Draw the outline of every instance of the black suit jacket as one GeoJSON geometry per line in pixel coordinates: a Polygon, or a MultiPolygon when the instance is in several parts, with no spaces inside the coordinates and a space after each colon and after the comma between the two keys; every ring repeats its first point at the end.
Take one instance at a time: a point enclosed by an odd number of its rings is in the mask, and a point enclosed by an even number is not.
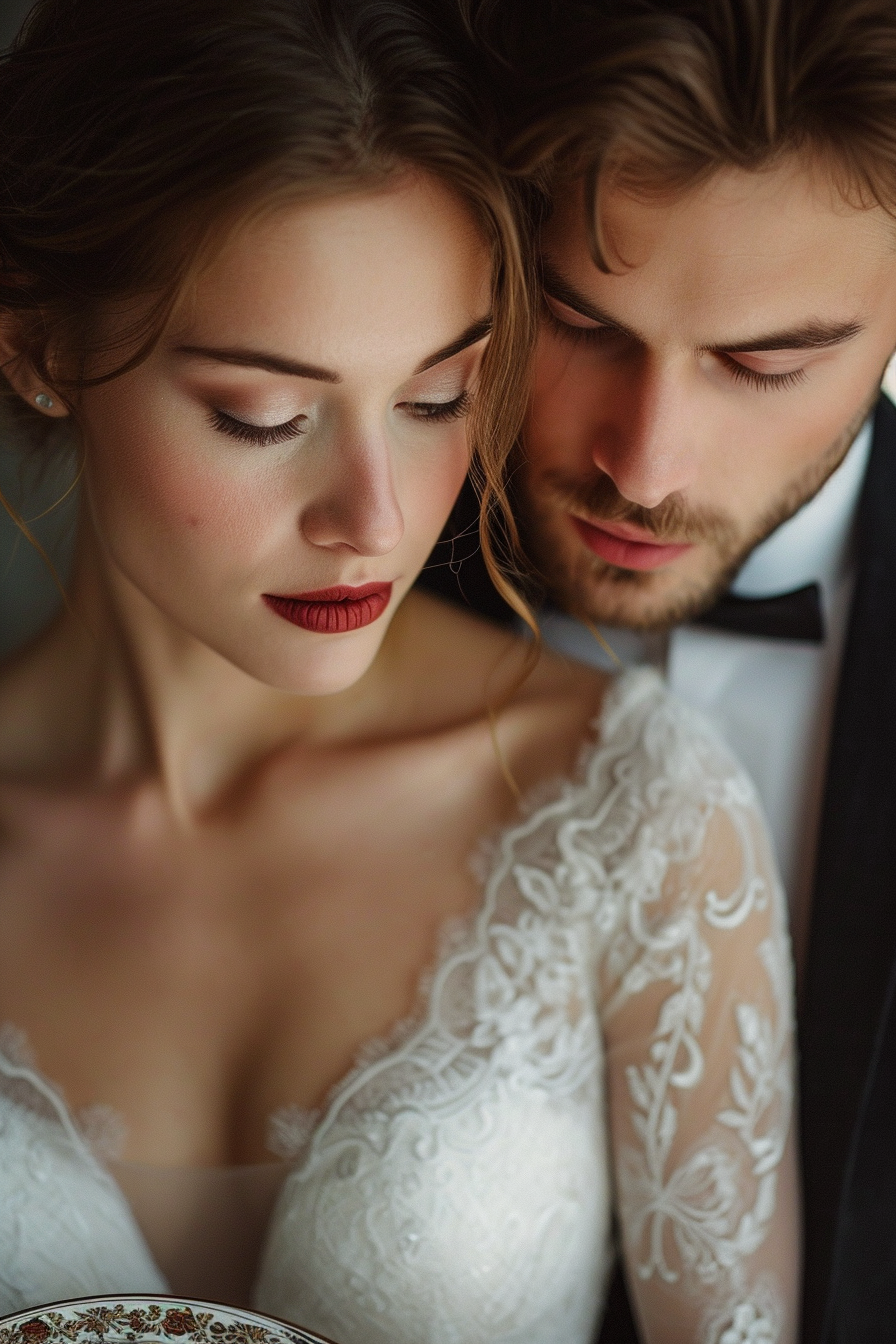
{"type": "MultiPolygon", "coordinates": [[[[803,1001],[800,1012],[800,1104],[805,1216],[805,1263],[802,1344],[896,1344],[896,408],[883,396],[875,413],[873,443],[858,516],[858,569],[830,744],[803,1001]]],[[[599,1344],[635,1344],[637,1338],[620,1273],[616,1272],[599,1344]]],[[[484,581],[473,560],[467,587],[473,606],[484,581]]]]}
{"type": "Polygon", "coordinates": [[[806,1242],[803,1338],[807,1344],[891,1344],[896,1338],[896,956],[896,408],[882,397],[875,416],[873,444],[858,522],[858,571],[831,742],[813,902],[805,992],[800,1015],[802,1132],[806,1242]]]}

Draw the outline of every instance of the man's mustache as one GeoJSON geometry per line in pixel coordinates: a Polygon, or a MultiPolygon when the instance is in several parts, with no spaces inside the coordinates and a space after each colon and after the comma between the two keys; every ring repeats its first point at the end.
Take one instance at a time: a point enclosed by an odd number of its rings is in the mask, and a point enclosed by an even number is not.
{"type": "Polygon", "coordinates": [[[679,494],[672,494],[654,508],[647,508],[625,499],[609,476],[602,472],[587,480],[574,479],[556,471],[544,473],[543,483],[551,497],[566,510],[585,516],[587,521],[627,522],[648,532],[660,542],[674,544],[709,542],[724,546],[737,540],[737,529],[725,515],[707,510],[696,510],[687,506],[679,494]]]}

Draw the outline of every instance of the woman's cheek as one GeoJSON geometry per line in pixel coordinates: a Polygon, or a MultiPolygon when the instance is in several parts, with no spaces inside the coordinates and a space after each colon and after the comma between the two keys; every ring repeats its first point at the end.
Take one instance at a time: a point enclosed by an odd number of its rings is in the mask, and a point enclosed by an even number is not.
{"type": "Polygon", "coordinates": [[[448,441],[437,446],[425,467],[416,464],[406,491],[404,513],[406,523],[415,534],[423,534],[420,544],[425,545],[428,540],[434,545],[460,492],[470,466],[470,456],[467,431],[462,423],[451,428],[448,441]]]}
{"type": "Polygon", "coordinates": [[[88,459],[88,482],[99,527],[111,549],[129,569],[142,560],[163,569],[175,563],[184,581],[189,582],[189,568],[232,570],[235,562],[254,564],[268,547],[287,508],[275,475],[253,463],[248,471],[241,460],[209,462],[207,445],[185,446],[182,435],[167,439],[158,430],[124,436],[103,435],[103,449],[88,459]]]}

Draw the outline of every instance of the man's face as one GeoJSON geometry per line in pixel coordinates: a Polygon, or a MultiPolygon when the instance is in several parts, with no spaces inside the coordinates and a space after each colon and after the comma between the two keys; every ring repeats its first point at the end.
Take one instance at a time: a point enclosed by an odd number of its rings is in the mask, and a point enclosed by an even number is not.
{"type": "Polygon", "coordinates": [[[729,581],[752,548],[815,493],[840,461],[877,395],[881,374],[896,344],[896,230],[883,209],[859,209],[843,200],[826,171],[810,162],[791,162],[760,174],[731,169],[674,198],[644,200],[618,191],[609,193],[600,213],[613,274],[602,274],[591,259],[582,187],[562,192],[543,235],[544,307],[519,483],[527,546],[557,597],[570,611],[597,621],[643,629],[673,624],[704,608],[729,581]]]}

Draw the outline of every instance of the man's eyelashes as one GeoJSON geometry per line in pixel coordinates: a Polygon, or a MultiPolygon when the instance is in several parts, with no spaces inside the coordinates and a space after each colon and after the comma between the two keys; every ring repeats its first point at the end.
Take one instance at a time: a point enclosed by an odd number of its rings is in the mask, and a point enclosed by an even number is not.
{"type": "Polygon", "coordinates": [[[543,305],[543,312],[550,326],[565,340],[590,345],[604,344],[609,340],[620,337],[623,333],[613,326],[597,324],[592,326],[583,326],[567,322],[558,315],[546,301],[543,305]]]}
{"type": "MultiPolygon", "coordinates": [[[[805,380],[807,375],[804,367],[780,373],[764,373],[742,364],[732,355],[716,351],[716,358],[720,359],[734,381],[761,390],[781,390],[793,387],[805,380]]],[[[615,340],[625,339],[625,333],[610,325],[581,326],[564,321],[547,302],[543,306],[543,313],[548,323],[558,336],[565,341],[594,347],[606,345],[615,340]]]]}
{"type": "Polygon", "coordinates": [[[793,387],[806,379],[806,371],[802,368],[775,374],[761,372],[742,364],[730,355],[722,355],[721,357],[734,380],[762,390],[772,390],[793,387]]]}

